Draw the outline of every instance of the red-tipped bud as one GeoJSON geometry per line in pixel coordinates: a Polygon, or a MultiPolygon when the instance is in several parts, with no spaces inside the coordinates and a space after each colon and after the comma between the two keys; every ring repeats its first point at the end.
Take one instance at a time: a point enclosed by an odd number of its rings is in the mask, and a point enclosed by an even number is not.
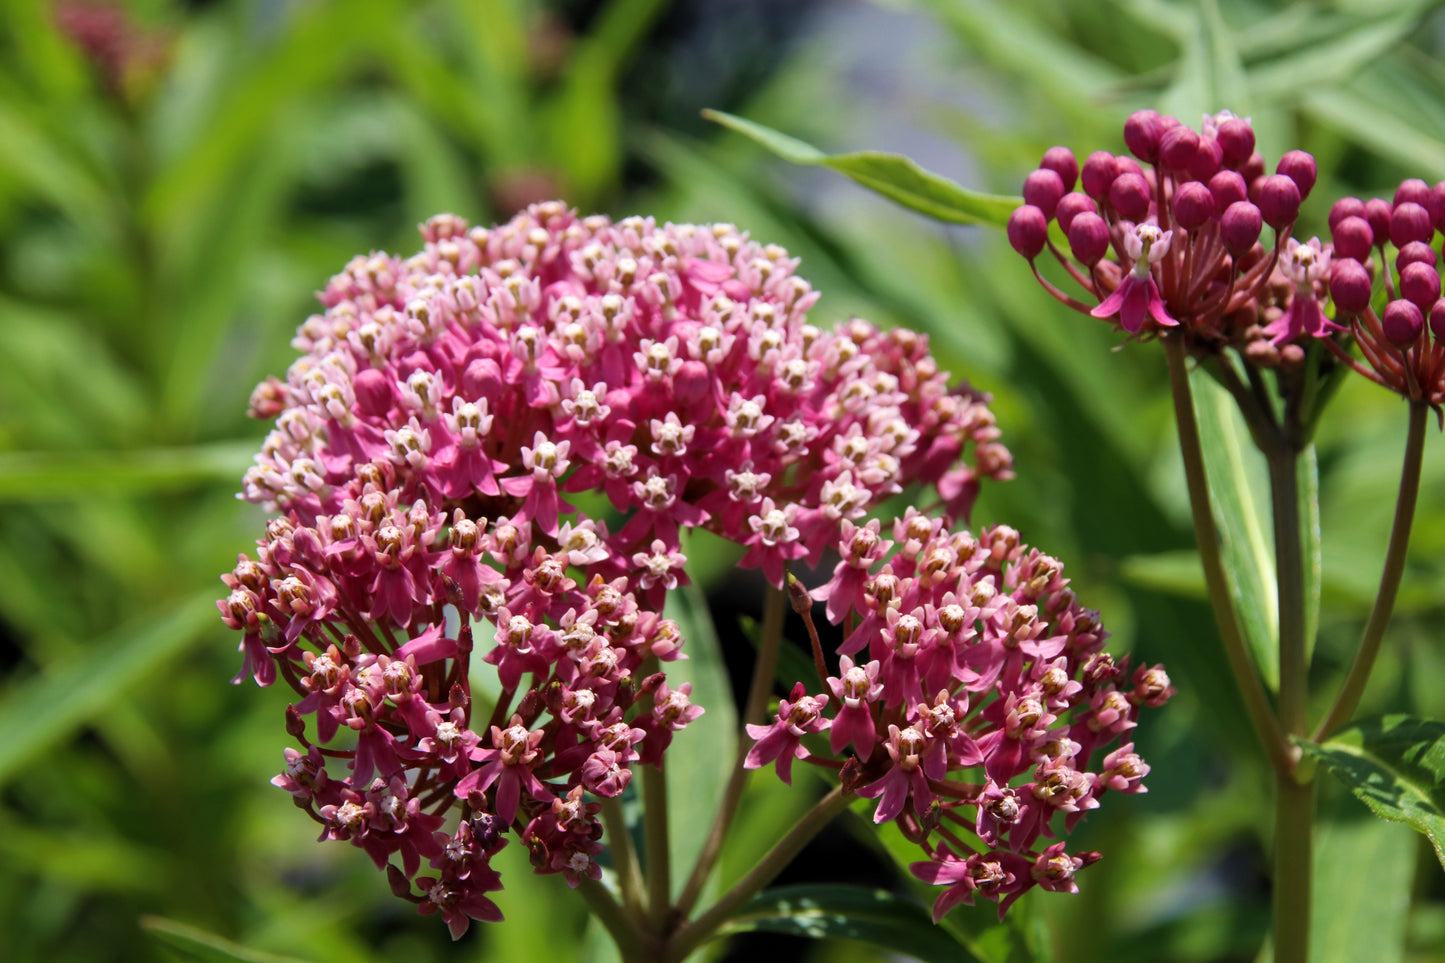
{"type": "Polygon", "coordinates": [[[1292,179],[1285,175],[1277,174],[1265,177],[1260,184],[1257,202],[1264,222],[1277,231],[1293,223],[1298,215],[1301,198],[1299,188],[1292,179]]]}
{"type": "Polygon", "coordinates": [[[1046,169],[1036,169],[1028,175],[1023,186],[1023,197],[1025,204],[1037,207],[1044,213],[1046,219],[1052,219],[1058,203],[1067,191],[1062,178],[1054,171],[1046,169]]]}
{"type": "Polygon", "coordinates": [[[1086,160],[1081,173],[1081,185],[1085,193],[1097,202],[1101,203],[1107,198],[1110,187],[1116,175],[1114,164],[1114,155],[1105,151],[1098,151],[1091,154],[1086,160]]]}
{"type": "Polygon", "coordinates": [[[1365,218],[1365,203],[1355,197],[1345,197],[1336,201],[1331,208],[1328,220],[1329,227],[1333,231],[1340,222],[1349,217],[1365,218]]]}
{"type": "Polygon", "coordinates": [[[1160,143],[1165,128],[1159,113],[1153,110],[1140,110],[1131,115],[1126,122],[1124,130],[1124,139],[1127,147],[1138,159],[1151,163],[1157,161],[1160,143]]]}
{"type": "Polygon", "coordinates": [[[1405,203],[1413,203],[1428,209],[1431,192],[1429,185],[1423,180],[1416,178],[1411,178],[1401,182],[1394,195],[1393,204],[1397,207],[1405,203]]]}
{"type": "Polygon", "coordinates": [[[1413,202],[1404,202],[1394,208],[1391,215],[1389,230],[1390,241],[1397,247],[1402,247],[1412,241],[1429,242],[1433,236],[1434,228],[1428,211],[1420,205],[1413,202]]]}
{"type": "Polygon", "coordinates": [[[1424,327],[1424,317],[1418,306],[1407,300],[1397,299],[1387,304],[1381,320],[1383,331],[1387,339],[1397,347],[1404,348],[1414,343],[1424,327]]]}
{"type": "Polygon", "coordinates": [[[1368,271],[1360,261],[1349,258],[1337,258],[1332,261],[1330,272],[1330,293],[1338,311],[1349,314],[1357,314],[1365,310],[1370,302],[1372,283],[1368,271]]]}
{"type": "Polygon", "coordinates": [[[1395,261],[1397,270],[1402,272],[1408,265],[1416,263],[1423,263],[1433,268],[1437,265],[1437,256],[1435,250],[1425,243],[1416,241],[1408,243],[1399,250],[1395,261]]]}
{"type": "Polygon", "coordinates": [[[1427,264],[1417,262],[1408,265],[1401,271],[1399,289],[1401,296],[1421,309],[1422,313],[1429,310],[1441,295],[1441,279],[1435,268],[1427,264]]]}
{"type": "Polygon", "coordinates": [[[1307,198],[1317,179],[1317,167],[1314,157],[1306,151],[1294,150],[1283,155],[1275,168],[1277,174],[1287,176],[1296,184],[1302,201],[1307,198]]]}
{"type": "Polygon", "coordinates": [[[1213,195],[1208,187],[1196,180],[1180,184],[1174,196],[1173,209],[1176,221],[1186,230],[1193,231],[1209,221],[1214,215],[1215,211],[1213,195]]]}
{"type": "Polygon", "coordinates": [[[1067,234],[1075,216],[1083,212],[1098,213],[1098,208],[1094,201],[1085,194],[1078,192],[1071,192],[1062,198],[1055,211],[1055,216],[1061,229],[1067,234]]]}
{"type": "Polygon", "coordinates": [[[1165,168],[1171,170],[1185,170],[1193,160],[1199,148],[1199,135],[1192,129],[1183,125],[1178,125],[1166,131],[1160,139],[1158,149],[1159,159],[1165,168]]]}
{"type": "Polygon", "coordinates": [[[1223,170],[1217,173],[1209,181],[1209,189],[1213,197],[1216,213],[1221,214],[1233,203],[1248,199],[1248,188],[1243,177],[1236,171],[1223,170]]]}
{"type": "Polygon", "coordinates": [[[1432,187],[1429,201],[1426,206],[1431,215],[1433,226],[1440,231],[1445,231],[1445,180],[1432,187]]]}
{"type": "Polygon", "coordinates": [[[1432,306],[1429,317],[1429,325],[1432,336],[1437,344],[1445,343],[1445,298],[1438,301],[1432,306]]]}
{"type": "Polygon", "coordinates": [[[1230,118],[1218,126],[1216,137],[1223,152],[1224,163],[1236,168],[1248,161],[1254,152],[1255,136],[1249,122],[1241,118],[1230,118]]]}
{"type": "Polygon", "coordinates": [[[1123,219],[1136,222],[1142,221],[1148,216],[1151,192],[1147,181],[1141,174],[1127,173],[1115,178],[1108,195],[1110,202],[1123,219]]]}
{"type": "Polygon", "coordinates": [[[1047,219],[1038,207],[1031,205],[1023,205],[1012,212],[1007,225],[1007,235],[1012,246],[1020,255],[1031,261],[1039,255],[1045,247],[1048,232],[1047,219]]]}
{"type": "Polygon", "coordinates": [[[1092,267],[1108,252],[1110,237],[1108,227],[1104,219],[1094,212],[1084,211],[1073,217],[1068,233],[1068,239],[1072,253],[1080,262],[1092,267]]]}
{"type": "Polygon", "coordinates": [[[1247,253],[1259,238],[1262,228],[1263,219],[1259,209],[1247,200],[1233,203],[1220,218],[1220,235],[1230,255],[1237,258],[1247,253]]]}
{"type": "Polygon", "coordinates": [[[1256,150],[1238,169],[1246,181],[1251,184],[1257,179],[1265,175],[1266,165],[1263,155],[1256,150]]]}
{"type": "Polygon", "coordinates": [[[1079,165],[1072,151],[1067,146],[1054,146],[1045,152],[1039,166],[1043,169],[1051,170],[1058,174],[1063,182],[1066,190],[1072,190],[1079,176],[1079,165]]]}
{"type": "Polygon", "coordinates": [[[1333,249],[1336,256],[1350,258],[1360,261],[1368,259],[1374,241],[1374,236],[1370,225],[1364,218],[1356,216],[1348,216],[1339,221],[1332,229],[1333,249]]]}
{"type": "Polygon", "coordinates": [[[1223,163],[1223,152],[1215,138],[1201,137],[1199,141],[1199,146],[1194,157],[1190,162],[1187,168],[1189,175],[1196,180],[1206,182],[1222,169],[1223,163]]]}
{"type": "Polygon", "coordinates": [[[1375,244],[1382,247],[1389,238],[1392,215],[1392,207],[1390,203],[1379,198],[1374,198],[1365,203],[1365,217],[1371,228],[1375,244]]]}

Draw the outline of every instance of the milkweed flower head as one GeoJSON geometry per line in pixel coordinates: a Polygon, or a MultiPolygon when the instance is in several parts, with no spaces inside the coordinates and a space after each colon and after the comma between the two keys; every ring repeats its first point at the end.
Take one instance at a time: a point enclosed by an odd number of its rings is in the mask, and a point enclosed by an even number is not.
{"type": "Polygon", "coordinates": [[[742,562],[781,586],[789,562],[816,563],[881,500],[916,484],[936,487],[947,520],[966,516],[982,480],[1010,478],[1012,464],[982,392],[949,383],[920,335],[852,320],[826,331],[808,322],[817,295],[782,248],[758,243],[731,225],[659,225],[646,218],[583,217],[549,202],[489,229],[444,214],[422,224],[423,250],[407,259],[379,253],[355,258],[319,294],[324,309],[301,324],[293,344],[302,353],[283,379],[269,379],[252,394],[251,414],[276,423],[244,479],[242,497],[275,513],[252,558],[241,555],[218,605],[225,624],[242,633],[243,671],[264,686],[282,678],[301,698],[288,709],[286,771],[275,779],[322,828],[321,838],[352,842],[385,867],[394,892],[463,933],[471,919],[500,919],[490,858],[513,838],[526,845],[538,873],[561,873],[572,886],[601,874],[599,802],[623,793],[637,765],[659,765],[674,736],[701,713],[686,683],[671,688],[662,668],[684,655],[680,628],[660,615],[667,592],[687,582],[684,530],[702,527],[745,548],[742,562]],[[495,672],[496,703],[473,699],[473,673],[495,672]]]}
{"type": "Polygon", "coordinates": [[[1127,740],[1143,708],[1161,706],[1175,692],[1162,666],[1142,666],[1131,673],[1127,658],[1116,661],[1103,649],[1106,637],[1097,613],[1080,605],[1059,561],[1023,543],[1018,532],[1008,526],[952,531],[941,520],[912,511],[892,524],[892,541],[880,542],[878,521],[845,530],[833,579],[813,594],[828,601],[829,619],[852,626],[839,649],[839,670],[816,695],[799,682],[770,724],[747,727],[754,742],[745,764],[753,769],[772,764],[787,782],[796,759],[836,772],[843,785],[876,802],[873,819],[878,823],[893,821],[928,857],[910,867],[919,879],[948,887],[934,905],[935,922],[959,902],[970,904],[979,896],[998,902],[1000,915],[1031,887],[1073,892],[1075,872],[1099,858],[1097,853],[1066,854],[1063,838],[1109,792],[1140,793],[1149,768],[1127,740]]]}

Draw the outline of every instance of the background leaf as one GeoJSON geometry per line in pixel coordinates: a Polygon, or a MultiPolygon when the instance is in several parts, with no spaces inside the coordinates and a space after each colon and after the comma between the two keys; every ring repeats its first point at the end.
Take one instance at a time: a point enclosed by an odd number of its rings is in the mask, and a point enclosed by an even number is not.
{"type": "Polygon", "coordinates": [[[253,950],[203,930],[169,919],[153,916],[142,917],[141,926],[158,941],[184,958],[202,963],[299,963],[305,963],[296,958],[253,950]]]}

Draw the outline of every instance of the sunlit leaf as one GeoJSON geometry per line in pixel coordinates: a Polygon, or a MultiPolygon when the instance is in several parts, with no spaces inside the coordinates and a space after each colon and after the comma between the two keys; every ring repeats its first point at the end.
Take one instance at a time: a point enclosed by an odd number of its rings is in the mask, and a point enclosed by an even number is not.
{"type": "Polygon", "coordinates": [[[1403,958],[1406,920],[1415,868],[1416,839],[1404,828],[1364,817],[1353,820],[1321,820],[1316,831],[1312,895],[1310,963],[1355,963],[1364,959],[1376,963],[1398,963],[1403,958]]]}
{"type": "Polygon", "coordinates": [[[236,485],[250,463],[256,447],[248,441],[182,448],[120,450],[112,452],[20,452],[0,453],[0,502],[46,501],[100,494],[110,495],[170,491],[223,481],[236,485]]]}
{"type": "Polygon", "coordinates": [[[951,223],[1005,225],[1011,212],[1022,202],[1019,198],[987,194],[969,190],[949,179],[924,169],[903,155],[872,151],[829,155],[804,142],[754,122],[718,111],[707,110],[703,116],[747,136],[784,159],[796,164],[826,167],[840,172],[862,185],[930,218],[951,223]]]}

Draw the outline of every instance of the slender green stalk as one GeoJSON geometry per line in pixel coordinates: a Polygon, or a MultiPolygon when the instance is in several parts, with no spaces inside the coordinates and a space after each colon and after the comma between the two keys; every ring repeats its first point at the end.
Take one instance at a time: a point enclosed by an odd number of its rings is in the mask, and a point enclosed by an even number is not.
{"type": "Polygon", "coordinates": [[[612,895],[606,887],[598,881],[583,877],[576,890],[587,904],[591,912],[605,928],[615,943],[623,960],[629,963],[644,963],[654,957],[654,953],[644,946],[644,941],[633,920],[612,895]]]}
{"type": "Polygon", "coordinates": [[[666,923],[670,908],[671,892],[671,875],[668,830],[668,796],[665,770],[648,766],[643,768],[643,788],[646,870],[649,916],[655,930],[661,932],[666,923]]]}
{"type": "Polygon", "coordinates": [[[1314,732],[1313,739],[1319,741],[1350,720],[1359,704],[1392,613],[1404,565],[1419,488],[1428,406],[1422,402],[1411,402],[1407,437],[1395,514],[1386,558],[1376,599],[1363,633],[1359,649],[1333,706],[1314,732]]]}
{"type": "Polygon", "coordinates": [[[707,838],[677,903],[677,913],[685,917],[696,903],[721,851],[722,844],[741,798],[747,775],[744,764],[749,746],[745,725],[762,723],[772,688],[778,654],[782,641],[783,624],[787,604],[784,592],[769,588],[766,593],[760,642],[748,699],[739,732],[739,743],[734,765],[707,838]]]}
{"type": "Polygon", "coordinates": [[[1298,453],[1284,444],[1277,444],[1265,452],[1269,471],[1273,515],[1278,599],[1280,675],[1279,722],[1288,734],[1303,736],[1308,732],[1308,663],[1305,640],[1304,564],[1301,540],[1298,480],[1298,453]]]}
{"type": "Polygon", "coordinates": [[[846,808],[853,796],[840,786],[835,788],[804,815],[782,839],[737,883],[702,915],[679,929],[668,943],[663,963],[675,963],[684,959],[710,936],[746,902],[771,882],[820,830],[835,816],[846,808]]]}
{"type": "Polygon", "coordinates": [[[1280,771],[1277,775],[1275,862],[1273,875],[1274,943],[1274,963],[1308,963],[1312,861],[1312,828],[1314,804],[1314,781],[1301,784],[1292,773],[1280,771]]]}
{"type": "Polygon", "coordinates": [[[601,800],[600,814],[603,820],[606,837],[613,856],[614,864],[626,912],[640,918],[642,911],[642,880],[636,856],[618,798],[601,800]]]}
{"type": "Polygon", "coordinates": [[[1287,772],[1292,768],[1291,752],[1271,708],[1268,697],[1249,659],[1234,610],[1220,554],[1219,537],[1214,523],[1200,440],[1189,383],[1184,345],[1179,335],[1166,335],[1163,339],[1169,371],[1174,407],[1190,500],[1196,539],[1200,552],[1210,601],[1228,662],[1254,729],[1276,771],[1287,772]]]}

